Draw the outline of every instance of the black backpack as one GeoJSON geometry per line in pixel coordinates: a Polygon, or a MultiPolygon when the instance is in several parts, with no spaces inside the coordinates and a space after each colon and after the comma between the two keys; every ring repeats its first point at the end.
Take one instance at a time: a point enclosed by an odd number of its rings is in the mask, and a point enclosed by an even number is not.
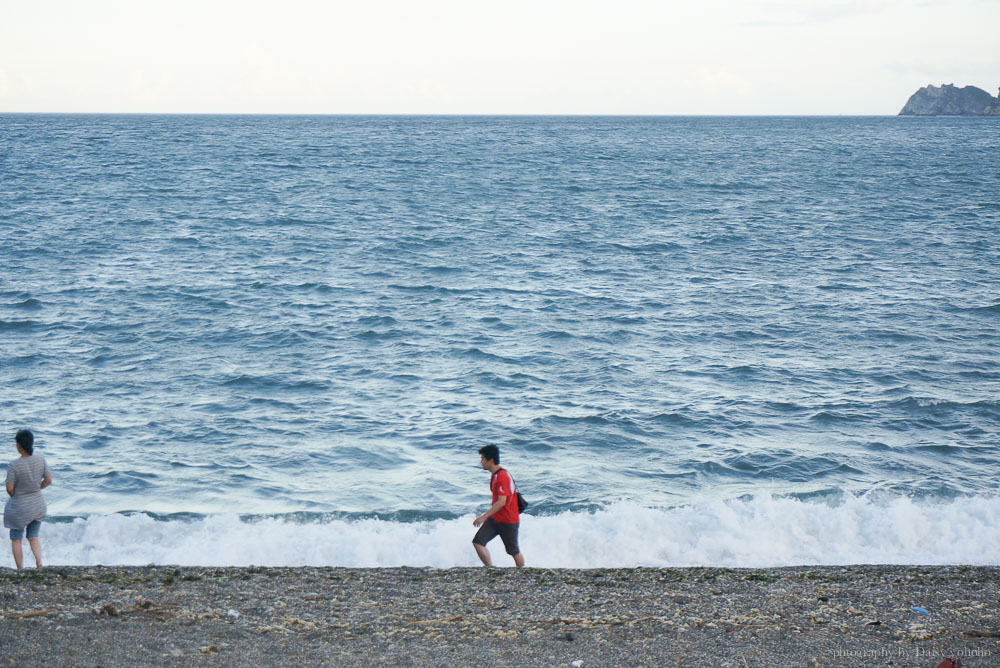
{"type": "MultiPolygon", "coordinates": [[[[507,471],[516,494],[519,513],[523,513],[529,505],[520,492],[519,488],[513,480],[512,476],[510,476],[509,471],[507,471]]],[[[497,473],[502,470],[506,472],[506,469],[500,468],[495,472],[491,478],[491,487],[492,485],[492,479],[496,477],[497,473]]]]}

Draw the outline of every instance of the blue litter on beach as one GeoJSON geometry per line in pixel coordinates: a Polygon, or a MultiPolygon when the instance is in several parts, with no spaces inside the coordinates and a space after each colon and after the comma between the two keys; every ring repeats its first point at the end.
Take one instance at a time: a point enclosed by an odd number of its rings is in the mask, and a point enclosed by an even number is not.
{"type": "Polygon", "coordinates": [[[911,609],[915,612],[922,614],[929,615],[930,613],[929,611],[924,608],[920,607],[912,607],[911,609]]]}

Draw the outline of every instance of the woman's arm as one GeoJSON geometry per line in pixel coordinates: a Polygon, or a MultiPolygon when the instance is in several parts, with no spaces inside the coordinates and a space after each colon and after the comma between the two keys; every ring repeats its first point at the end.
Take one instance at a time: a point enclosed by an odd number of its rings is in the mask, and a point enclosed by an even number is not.
{"type": "Polygon", "coordinates": [[[13,496],[14,494],[14,483],[12,482],[6,482],[6,490],[9,496],[13,496]]]}
{"type": "MultiPolygon", "coordinates": [[[[40,484],[40,489],[43,489],[48,486],[52,484],[52,478],[51,474],[46,476],[40,484]]],[[[13,494],[12,487],[11,489],[11,495],[13,494]]]]}

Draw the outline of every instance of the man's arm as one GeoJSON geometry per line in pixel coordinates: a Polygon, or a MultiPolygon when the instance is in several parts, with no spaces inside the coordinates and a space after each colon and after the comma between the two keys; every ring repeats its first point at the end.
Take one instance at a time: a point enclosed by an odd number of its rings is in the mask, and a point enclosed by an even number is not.
{"type": "Polygon", "coordinates": [[[506,505],[508,497],[504,496],[498,496],[497,502],[493,504],[489,510],[481,516],[474,520],[474,526],[479,526],[485,522],[490,517],[501,510],[506,505]]]}

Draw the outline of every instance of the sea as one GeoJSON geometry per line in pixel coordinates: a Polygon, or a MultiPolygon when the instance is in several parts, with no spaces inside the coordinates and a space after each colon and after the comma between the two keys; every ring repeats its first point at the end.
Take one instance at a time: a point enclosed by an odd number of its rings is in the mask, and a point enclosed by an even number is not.
{"type": "MultiPolygon", "coordinates": [[[[397,567],[476,566],[473,519],[489,507],[489,474],[480,467],[478,448],[492,442],[529,506],[519,530],[527,566],[574,568],[699,566],[744,567],[834,564],[1000,564],[1000,122],[991,118],[831,117],[623,117],[52,115],[0,114],[0,434],[0,471],[15,457],[14,432],[29,427],[54,474],[41,536],[47,564],[397,567]]],[[[498,540],[490,545],[497,565],[512,565],[498,540]]]]}

